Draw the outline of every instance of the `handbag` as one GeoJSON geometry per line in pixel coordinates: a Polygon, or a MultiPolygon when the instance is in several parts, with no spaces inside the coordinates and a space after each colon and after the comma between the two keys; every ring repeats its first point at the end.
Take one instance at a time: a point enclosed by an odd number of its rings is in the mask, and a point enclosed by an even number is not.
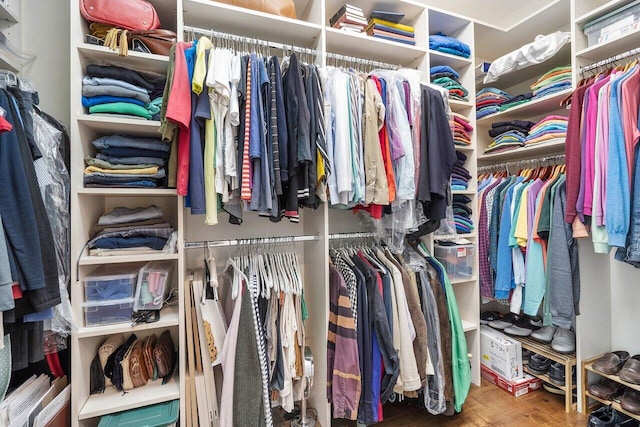
{"type": "MultiPolygon", "coordinates": [[[[115,334],[108,337],[104,343],[99,347],[98,354],[101,368],[104,372],[109,356],[112,354],[124,343],[124,334],[115,334]]],[[[104,379],[105,387],[112,385],[111,379],[105,375],[105,381],[104,379]]]]}
{"type": "Polygon", "coordinates": [[[175,32],[164,29],[153,29],[155,30],[133,31],[128,33],[128,45],[130,50],[139,51],[160,55],[168,56],[171,47],[177,40],[177,36],[175,32]]]}
{"type": "Polygon", "coordinates": [[[147,382],[149,377],[145,359],[144,356],[144,346],[145,340],[139,339],[132,345],[129,356],[129,371],[133,388],[139,387],[145,385],[147,382]]]}
{"type": "Polygon", "coordinates": [[[153,356],[153,351],[157,342],[157,336],[154,334],[146,337],[144,341],[143,348],[143,355],[145,363],[147,370],[147,374],[149,379],[154,380],[158,378],[157,370],[155,362],[153,356]]]}
{"type": "Polygon", "coordinates": [[[104,392],[105,388],[105,377],[101,362],[98,354],[96,354],[90,366],[90,394],[96,394],[104,392]]]}
{"type": "Polygon", "coordinates": [[[136,339],[136,335],[132,334],[125,343],[121,346],[109,357],[105,371],[108,376],[111,373],[110,377],[114,386],[117,390],[122,391],[124,379],[122,366],[121,363],[129,349],[136,339]]]}
{"type": "Polygon", "coordinates": [[[122,390],[126,391],[134,388],[133,382],[131,377],[130,364],[130,356],[136,342],[140,340],[136,340],[127,350],[124,356],[120,362],[122,373],[122,390]]]}
{"type": "Polygon", "coordinates": [[[160,27],[160,21],[157,12],[152,4],[144,0],[80,0],[80,10],[83,17],[90,22],[97,22],[107,24],[128,30],[152,30],[160,27]]]}
{"type": "Polygon", "coordinates": [[[297,18],[294,0],[217,0],[221,3],[227,4],[239,7],[245,8],[276,15],[295,19],[297,18]]]}
{"type": "Polygon", "coordinates": [[[153,356],[157,369],[158,377],[164,378],[170,375],[173,371],[176,361],[176,357],[174,343],[169,331],[167,330],[162,333],[157,342],[153,351],[153,356]]]}

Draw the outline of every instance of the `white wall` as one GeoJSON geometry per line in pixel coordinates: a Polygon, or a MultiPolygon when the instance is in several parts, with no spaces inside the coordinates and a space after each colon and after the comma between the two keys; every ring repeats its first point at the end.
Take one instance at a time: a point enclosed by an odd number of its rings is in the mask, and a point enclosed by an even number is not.
{"type": "Polygon", "coordinates": [[[30,53],[38,53],[35,61],[25,66],[20,75],[34,81],[40,97],[40,106],[45,111],[69,127],[70,120],[69,78],[70,66],[70,51],[69,47],[70,33],[70,4],[74,3],[67,0],[19,0],[21,9],[19,13],[22,49],[30,53]]]}

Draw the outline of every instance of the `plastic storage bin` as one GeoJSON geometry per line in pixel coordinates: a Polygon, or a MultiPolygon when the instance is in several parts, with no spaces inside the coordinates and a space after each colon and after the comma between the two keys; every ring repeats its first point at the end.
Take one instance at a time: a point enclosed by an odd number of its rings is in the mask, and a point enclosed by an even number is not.
{"type": "Polygon", "coordinates": [[[116,264],[112,265],[104,265],[95,270],[85,277],[84,283],[85,291],[85,301],[95,301],[118,300],[133,297],[137,280],[138,273],[142,265],[122,264],[116,264]]]}
{"type": "Polygon", "coordinates": [[[637,30],[640,26],[640,0],[636,0],[625,5],[605,15],[584,24],[583,31],[588,40],[588,46],[591,46],[609,41],[625,35],[630,32],[637,30]]]}
{"type": "Polygon", "coordinates": [[[174,264],[172,261],[153,261],[146,264],[140,271],[137,283],[135,297],[134,311],[147,310],[160,310],[168,292],[174,264]]]}
{"type": "Polygon", "coordinates": [[[98,427],[121,427],[125,426],[132,427],[172,427],[177,425],[179,408],[179,399],[171,401],[143,407],[108,415],[101,417],[98,427]]]}
{"type": "Polygon", "coordinates": [[[447,246],[435,244],[435,256],[444,266],[451,280],[472,278],[473,273],[474,260],[475,252],[475,245],[471,244],[447,246]]]}
{"type": "Polygon", "coordinates": [[[85,326],[89,327],[110,324],[131,322],[133,312],[134,298],[127,298],[119,300],[93,301],[83,303],[85,318],[85,326]]]}

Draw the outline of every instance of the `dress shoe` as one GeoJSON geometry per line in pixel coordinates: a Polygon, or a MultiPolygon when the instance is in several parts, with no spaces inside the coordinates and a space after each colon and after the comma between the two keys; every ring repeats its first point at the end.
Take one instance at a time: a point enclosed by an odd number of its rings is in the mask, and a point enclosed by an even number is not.
{"type": "Polygon", "coordinates": [[[574,353],[576,349],[576,340],[575,333],[570,329],[561,328],[559,327],[556,331],[553,337],[551,344],[551,348],[555,351],[560,353],[567,354],[574,353]]]}
{"type": "Polygon", "coordinates": [[[489,322],[494,321],[500,319],[501,315],[500,313],[493,311],[485,311],[481,313],[480,318],[480,323],[483,324],[488,324],[489,322]]]}
{"type": "Polygon", "coordinates": [[[629,353],[626,351],[615,351],[606,353],[594,362],[592,366],[595,371],[609,375],[613,375],[617,374],[629,358],[629,353]]]}
{"type": "MultiPolygon", "coordinates": [[[[557,362],[551,364],[549,370],[549,380],[552,384],[560,386],[566,386],[565,369],[565,365],[557,362]]],[[[575,365],[572,368],[572,384],[576,384],[576,374],[575,365]]]]}
{"type": "Polygon", "coordinates": [[[599,382],[589,385],[588,390],[590,393],[599,398],[606,400],[613,400],[614,397],[622,393],[625,388],[622,384],[606,378],[602,378],[599,382]]]}
{"type": "Polygon", "coordinates": [[[620,402],[621,408],[636,415],[640,415],[640,392],[629,388],[627,388],[624,392],[620,402]]]}
{"type": "Polygon", "coordinates": [[[533,354],[531,350],[526,349],[522,349],[522,361],[523,365],[527,365],[529,362],[531,355],[533,354]]]}
{"type": "Polygon", "coordinates": [[[627,382],[634,384],[640,384],[640,355],[635,355],[628,359],[620,370],[619,375],[620,379],[627,382]]]}
{"type": "Polygon", "coordinates": [[[495,329],[502,330],[516,323],[520,319],[519,315],[510,312],[498,320],[490,321],[487,325],[495,329]]]}
{"type": "Polygon", "coordinates": [[[616,427],[638,427],[638,421],[626,415],[627,414],[618,413],[620,420],[613,426],[616,427]]]}
{"type": "Polygon", "coordinates": [[[535,340],[543,343],[548,344],[553,340],[554,335],[556,331],[556,327],[552,325],[548,326],[545,326],[531,333],[530,337],[535,340]]]}
{"type": "Polygon", "coordinates": [[[539,329],[541,325],[541,321],[526,315],[523,316],[514,324],[505,328],[504,332],[511,335],[525,337],[529,336],[535,330],[539,329]],[[540,324],[540,326],[537,325],[540,324]]]}
{"type": "Polygon", "coordinates": [[[531,355],[528,366],[528,370],[536,374],[542,375],[548,372],[551,364],[551,360],[541,355],[535,353],[531,355]]]}

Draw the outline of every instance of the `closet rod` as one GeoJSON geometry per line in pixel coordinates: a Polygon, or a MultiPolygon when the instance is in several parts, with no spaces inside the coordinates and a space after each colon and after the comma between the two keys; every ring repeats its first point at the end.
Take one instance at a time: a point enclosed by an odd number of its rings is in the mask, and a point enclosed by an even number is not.
{"type": "Polygon", "coordinates": [[[184,26],[184,34],[195,34],[227,40],[234,42],[253,44],[260,45],[266,47],[283,50],[291,50],[302,53],[317,55],[318,51],[315,49],[287,44],[278,43],[270,41],[254,38],[221,32],[190,26],[184,26]]]}
{"type": "Polygon", "coordinates": [[[477,169],[479,173],[492,171],[499,170],[507,170],[511,167],[521,168],[524,167],[536,166],[540,166],[546,163],[552,162],[565,161],[565,154],[553,156],[533,159],[508,162],[495,164],[484,166],[479,166],[477,169]]]}
{"type": "Polygon", "coordinates": [[[639,48],[635,48],[619,54],[610,57],[592,64],[584,67],[580,67],[580,72],[582,73],[590,71],[599,68],[629,57],[640,54],[640,46],[639,48]]]}
{"type": "Polygon", "coordinates": [[[210,248],[215,247],[224,247],[250,245],[269,244],[294,242],[319,241],[319,235],[303,235],[301,236],[284,236],[274,237],[256,238],[240,239],[222,240],[204,241],[184,242],[184,249],[194,249],[208,247],[210,248]]]}
{"type": "Polygon", "coordinates": [[[332,59],[336,61],[344,61],[349,62],[366,65],[370,65],[376,67],[396,70],[400,68],[400,65],[382,62],[368,59],[355,57],[351,56],[338,54],[327,52],[326,55],[327,59],[332,59]]]}
{"type": "Polygon", "coordinates": [[[353,239],[360,238],[374,238],[378,235],[374,232],[354,232],[352,233],[342,233],[330,234],[329,237],[330,240],[353,239]]]}

